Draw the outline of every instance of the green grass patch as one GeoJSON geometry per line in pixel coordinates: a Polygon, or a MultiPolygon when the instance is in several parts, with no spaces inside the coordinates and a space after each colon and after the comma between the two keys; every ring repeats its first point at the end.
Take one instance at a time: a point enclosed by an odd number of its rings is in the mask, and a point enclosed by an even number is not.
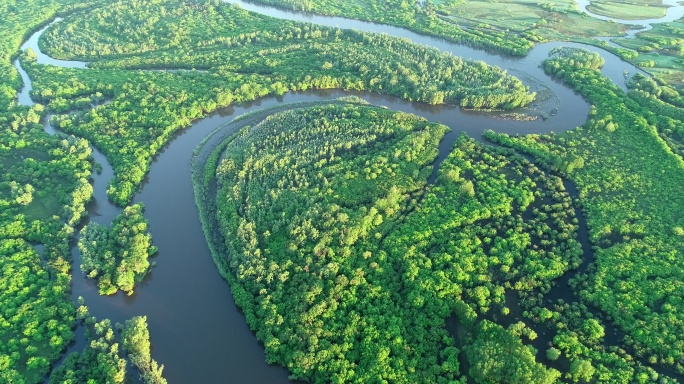
{"type": "Polygon", "coordinates": [[[608,2],[596,1],[592,1],[590,5],[586,8],[590,11],[596,14],[618,19],[632,20],[651,19],[664,17],[666,13],[667,7],[654,4],[647,4],[643,5],[635,2],[615,1],[608,2]]]}
{"type": "Polygon", "coordinates": [[[640,67],[651,74],[659,77],[669,84],[680,87],[684,84],[684,61],[681,57],[684,53],[684,24],[681,20],[676,22],[655,24],[652,30],[639,33],[633,38],[617,38],[612,40],[617,44],[632,51],[615,52],[626,60],[640,67]]]}
{"type": "Polygon", "coordinates": [[[28,220],[43,220],[48,219],[61,209],[62,205],[58,197],[54,194],[45,194],[43,197],[34,198],[32,202],[22,209],[19,209],[21,213],[25,214],[28,220]]]}
{"type": "Polygon", "coordinates": [[[578,12],[574,1],[566,1],[547,3],[530,0],[516,1],[511,0],[494,2],[477,0],[461,2],[449,5],[448,1],[439,9],[445,11],[453,22],[470,28],[512,31],[535,41],[568,40],[580,37],[611,36],[617,36],[623,34],[626,29],[623,25],[608,22],[589,17],[578,12]]]}

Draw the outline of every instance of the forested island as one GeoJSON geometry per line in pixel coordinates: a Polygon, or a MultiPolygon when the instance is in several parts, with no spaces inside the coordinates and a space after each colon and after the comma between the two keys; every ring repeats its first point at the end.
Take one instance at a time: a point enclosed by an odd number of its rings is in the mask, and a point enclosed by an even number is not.
{"type": "MultiPolygon", "coordinates": [[[[215,167],[215,177],[208,168],[203,175],[216,178],[216,198],[204,195],[204,201],[218,200],[205,209],[205,226],[222,237],[214,248],[229,257],[220,259],[235,296],[257,336],[265,342],[268,360],[288,366],[296,379],[318,382],[366,382],[387,380],[397,382],[445,382],[460,379],[459,353],[472,353],[466,364],[486,382],[499,381],[506,375],[500,368],[484,368],[502,357],[513,361],[496,362],[529,370],[518,379],[529,382],[552,382],[559,372],[544,369],[514,335],[509,338],[520,345],[519,352],[506,356],[497,355],[499,337],[489,338],[488,332],[508,334],[497,325],[474,327],[478,313],[506,313],[505,286],[527,293],[548,284],[577,262],[581,247],[574,239],[576,228],[571,222],[574,211],[559,179],[550,178],[511,151],[492,150],[462,136],[441,167],[435,185],[427,185],[439,142],[447,128],[408,115],[368,106],[322,106],[275,114],[253,126],[244,127],[209,167],[215,167]],[[464,328],[455,340],[445,329],[445,319],[454,313],[464,328]],[[482,343],[493,351],[481,351],[477,344],[482,343]],[[539,203],[547,198],[551,204],[544,206],[539,203]]],[[[527,331],[523,323],[517,332],[527,331]]]]}
{"type": "Polygon", "coordinates": [[[115,293],[120,289],[132,295],[135,284],[140,283],[145,276],[150,270],[151,265],[148,258],[157,252],[157,248],[151,245],[151,237],[147,230],[147,223],[143,215],[143,204],[135,204],[125,208],[114,220],[111,228],[92,223],[83,228],[79,242],[82,258],[81,270],[90,278],[97,278],[100,293],[106,295],[115,293]]]}
{"type": "Polygon", "coordinates": [[[671,17],[672,6],[657,0],[538,3],[529,1],[259,0],[252,2],[210,0],[8,0],[0,3],[0,330],[0,383],[240,382],[396,383],[674,383],[684,381],[684,214],[684,97],[682,62],[684,20],[671,17]],[[574,125],[557,121],[557,112],[572,107],[584,111],[574,125]],[[628,21],[663,18],[637,33],[628,21]],[[492,129],[465,134],[462,120],[492,129]],[[160,178],[179,180],[172,189],[159,189],[160,178]],[[198,274],[192,266],[207,261],[211,268],[198,274]],[[345,29],[344,19],[367,30],[345,29]]]}

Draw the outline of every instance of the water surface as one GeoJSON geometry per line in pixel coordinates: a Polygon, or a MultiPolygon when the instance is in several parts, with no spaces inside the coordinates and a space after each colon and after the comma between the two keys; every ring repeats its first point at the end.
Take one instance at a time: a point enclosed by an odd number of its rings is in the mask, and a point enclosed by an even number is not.
{"type": "MultiPolygon", "coordinates": [[[[291,92],[281,97],[269,97],[238,106],[221,109],[180,132],[155,159],[141,191],[135,197],[135,202],[144,202],[154,243],[158,248],[157,265],[132,297],[122,294],[106,297],[99,296],[95,281],[86,279],[78,268],[79,254],[74,247],[73,297],[83,296],[93,315],[99,319],[109,318],[118,323],[137,315],[147,315],[153,346],[153,357],[166,366],[165,375],[170,382],[187,383],[267,383],[288,382],[285,368],[265,364],[263,349],[247,326],[244,318],[233,302],[228,285],[219,275],[204,238],[192,190],[190,161],[194,148],[215,128],[246,112],[283,103],[325,100],[355,94],[374,104],[416,114],[449,126],[452,130],[440,146],[440,158],[445,158],[457,133],[464,131],[477,139],[487,129],[509,133],[545,133],[572,129],[586,121],[589,106],[581,97],[568,88],[545,75],[539,66],[553,48],[563,45],[582,47],[602,54],[607,60],[602,72],[624,89],[625,71],[636,73],[635,67],[600,49],[579,44],[553,43],[537,45],[527,57],[521,58],[486,52],[389,26],[340,18],[316,16],[279,10],[235,1],[245,8],[275,17],[391,34],[464,57],[483,61],[506,69],[540,91],[551,91],[553,95],[542,107],[549,119],[528,122],[505,120],[486,113],[464,111],[452,106],[432,106],[368,92],[350,92],[339,90],[291,92]]],[[[107,201],[105,191],[113,171],[102,154],[95,149],[95,160],[103,164],[103,173],[94,175],[95,201],[89,207],[89,220],[108,225],[120,210],[107,201]]],[[[22,47],[31,47],[37,54],[39,63],[75,68],[86,68],[86,62],[54,60],[40,52],[38,41],[47,26],[34,34],[22,47]]],[[[19,100],[23,105],[32,105],[29,95],[31,83],[25,72],[17,65],[25,85],[19,100]]],[[[79,348],[83,341],[81,334],[79,344],[74,348],[79,348]]]]}

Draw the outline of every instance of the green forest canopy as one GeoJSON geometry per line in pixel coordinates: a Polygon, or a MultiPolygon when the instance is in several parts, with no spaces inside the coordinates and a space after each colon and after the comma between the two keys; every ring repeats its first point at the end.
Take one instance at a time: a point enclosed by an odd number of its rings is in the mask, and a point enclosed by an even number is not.
{"type": "MultiPolygon", "coordinates": [[[[524,322],[506,329],[486,324],[482,319],[509,317],[510,293],[525,298],[530,320],[557,318],[550,324],[567,365],[585,359],[606,379],[628,383],[648,368],[611,352],[602,342],[603,326],[596,320],[587,321],[541,300],[555,279],[579,264],[580,249],[574,208],[561,180],[540,170],[525,159],[506,150],[490,148],[462,136],[440,168],[436,184],[427,186],[438,144],[446,128],[409,115],[368,106],[330,105],[278,113],[242,129],[219,147],[221,162],[208,161],[204,182],[196,182],[208,239],[213,240],[217,260],[250,324],[266,347],[268,361],[286,365],[295,378],[321,382],[363,382],[383,380],[400,382],[461,380],[466,372],[458,359],[464,352],[475,382],[554,382],[560,374],[534,360],[540,355],[523,346],[520,334],[534,340],[537,336],[524,322]],[[444,321],[454,314],[460,326],[448,333],[444,321]],[[499,350],[512,340],[520,346],[517,352],[499,350]],[[214,177],[218,188],[211,194],[214,177]],[[567,321],[562,329],[554,326],[567,321]]],[[[592,316],[585,311],[578,316],[592,316]]]]}
{"type": "MultiPolygon", "coordinates": [[[[573,133],[519,138],[490,134],[489,139],[532,155],[536,162],[577,183],[597,263],[573,283],[581,295],[576,303],[546,301],[553,280],[580,264],[575,209],[560,180],[509,151],[486,147],[462,136],[431,187],[425,184],[443,127],[393,112],[364,107],[339,107],[287,114],[289,120],[303,124],[317,152],[302,152],[285,132],[281,142],[268,142],[271,157],[248,156],[259,144],[248,130],[240,136],[255,147],[226,143],[247,175],[278,175],[290,159],[277,156],[276,149],[289,147],[301,161],[283,186],[307,194],[311,202],[284,193],[252,195],[281,180],[250,179],[242,193],[262,199],[263,205],[246,205],[238,217],[248,223],[240,228],[224,210],[218,212],[221,228],[246,235],[224,245],[260,254],[260,258],[220,266],[230,273],[248,320],[266,344],[269,359],[287,365],[297,377],[363,381],[377,378],[460,379],[467,373],[478,382],[511,380],[554,381],[561,370],[566,380],[625,382],[670,381],[662,367],[682,372],[681,269],[679,265],[684,233],[680,207],[683,136],[680,92],[659,79],[637,78],[627,96],[593,70],[601,64],[597,57],[575,51],[558,54],[546,64],[546,70],[573,86],[595,105],[588,124],[573,133]],[[520,297],[525,322],[505,326],[520,297]],[[279,229],[251,235],[278,211],[279,229]],[[354,126],[362,135],[349,138],[334,135],[337,126],[354,126]],[[538,344],[534,329],[552,332],[552,348],[538,344]],[[627,335],[614,346],[607,335],[612,323],[627,335]],[[458,328],[446,330],[443,321],[455,312],[458,328]],[[321,135],[307,121],[318,122],[329,131],[321,135]],[[299,300],[292,308],[280,288],[299,300]],[[294,344],[281,343],[296,334],[294,344]],[[329,343],[339,334],[342,344],[329,343]]],[[[90,148],[85,140],[66,135],[48,136],[38,124],[46,109],[19,107],[15,101],[21,80],[10,63],[24,38],[59,13],[75,12],[40,43],[51,55],[91,60],[95,69],[73,70],[33,64],[29,52],[23,61],[35,84],[34,98],[46,103],[49,112],[64,113],[108,98],[111,104],[57,119],[63,130],[94,141],[118,169],[109,195],[124,206],[138,187],[153,157],[178,129],[219,106],[307,87],[368,89],[433,103],[457,103],[468,107],[505,108],[530,102],[531,96],[518,80],[482,63],[470,63],[395,39],[274,20],[220,4],[155,1],[81,4],[77,1],[9,0],[0,4],[0,175],[0,259],[1,277],[0,380],[39,383],[73,336],[75,312],[69,298],[69,241],[92,193],[90,148]],[[193,24],[172,30],[165,27],[187,17],[193,24]],[[146,27],[135,29],[124,20],[136,20],[146,27]]],[[[124,362],[110,323],[91,321],[92,348],[70,359],[63,372],[75,379],[97,376],[99,381],[121,381],[124,362]]],[[[675,54],[676,23],[643,36],[650,52],[642,61],[677,66],[671,58],[657,60],[655,53],[675,54]]],[[[487,35],[481,31],[456,36],[479,46],[512,47],[511,53],[523,52],[537,36],[509,34],[502,45],[487,35]]],[[[162,370],[151,359],[136,357],[145,380],[158,380],[162,370]]],[[[217,179],[227,193],[234,172],[223,162],[217,179]]],[[[141,336],[136,354],[145,353],[145,332],[135,318],[141,336]]],[[[240,196],[220,204],[239,211],[240,196]]],[[[260,124],[259,129],[283,129],[272,121],[260,124]]],[[[403,5],[390,17],[412,15],[403,5]]]]}
{"type": "Polygon", "coordinates": [[[535,97],[518,79],[484,63],[468,61],[399,38],[274,19],[246,11],[236,6],[208,2],[190,3],[179,0],[148,0],[139,2],[118,2],[84,13],[77,13],[52,27],[40,42],[45,51],[54,57],[92,61],[93,71],[39,66],[26,61],[26,66],[34,82],[33,96],[55,111],[69,110],[82,101],[86,103],[95,98],[112,98],[110,103],[83,113],[62,118],[59,122],[60,129],[89,139],[104,152],[114,167],[116,175],[109,189],[110,198],[119,205],[127,203],[138,188],[154,155],[171,139],[173,133],[219,107],[251,100],[262,96],[312,88],[339,88],[375,91],[434,104],[450,103],[477,109],[510,108],[528,104],[535,97]],[[136,68],[153,69],[164,68],[177,71],[122,71],[136,68]],[[173,34],[167,28],[173,24],[173,34]]]}
{"type": "Polygon", "coordinates": [[[680,190],[684,184],[684,162],[681,154],[684,121],[678,104],[682,98],[674,91],[641,77],[630,85],[635,89],[625,94],[589,64],[595,60],[585,51],[573,50],[552,58],[545,63],[545,70],[578,90],[594,105],[589,120],[583,127],[565,134],[520,137],[492,134],[487,136],[498,143],[531,154],[540,162],[565,174],[576,183],[580,194],[580,202],[586,211],[590,237],[596,259],[595,269],[580,279],[579,289],[583,299],[597,307],[626,333],[624,342],[651,363],[674,366],[681,373],[684,354],[684,319],[680,311],[684,280],[681,256],[684,252],[682,237],[684,221],[681,211],[684,201],[680,190]],[[568,167],[568,159],[580,159],[581,166],[568,167]]]}

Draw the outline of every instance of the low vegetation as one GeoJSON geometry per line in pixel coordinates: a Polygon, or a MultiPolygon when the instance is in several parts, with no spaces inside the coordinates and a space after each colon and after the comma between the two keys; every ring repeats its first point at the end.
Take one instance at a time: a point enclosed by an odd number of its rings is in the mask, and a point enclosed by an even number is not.
{"type": "Polygon", "coordinates": [[[663,84],[667,84],[681,89],[684,84],[684,71],[682,71],[682,61],[681,56],[684,51],[684,23],[681,19],[674,22],[655,24],[653,28],[647,31],[638,33],[635,37],[630,39],[620,38],[612,39],[623,48],[613,50],[624,59],[640,67],[657,78],[663,84]]]}
{"type": "Polygon", "coordinates": [[[661,0],[642,0],[638,1],[628,0],[614,0],[610,1],[591,1],[586,10],[596,14],[609,17],[616,19],[630,20],[651,19],[657,19],[665,16],[667,7],[663,5],[661,0]]]}
{"type": "Polygon", "coordinates": [[[592,18],[579,12],[575,0],[565,0],[553,2],[540,2],[535,0],[469,1],[450,0],[446,1],[429,0],[422,2],[412,2],[397,0],[388,1],[330,0],[321,1],[303,0],[255,0],[255,2],[289,9],[306,11],[319,14],[341,16],[398,26],[423,34],[438,37],[479,48],[490,49],[508,54],[522,56],[526,55],[535,43],[553,40],[568,40],[601,36],[621,36],[626,30],[625,26],[592,18]]]}
{"type": "Polygon", "coordinates": [[[533,42],[518,34],[505,31],[462,28],[445,17],[443,13],[430,2],[426,1],[423,5],[413,2],[397,0],[383,1],[346,1],[332,0],[322,1],[300,0],[260,0],[256,2],[296,10],[300,10],[320,14],[342,16],[362,20],[383,23],[402,27],[420,33],[444,38],[451,41],[481,48],[499,50],[512,55],[524,56],[533,46],[533,42]]]}

